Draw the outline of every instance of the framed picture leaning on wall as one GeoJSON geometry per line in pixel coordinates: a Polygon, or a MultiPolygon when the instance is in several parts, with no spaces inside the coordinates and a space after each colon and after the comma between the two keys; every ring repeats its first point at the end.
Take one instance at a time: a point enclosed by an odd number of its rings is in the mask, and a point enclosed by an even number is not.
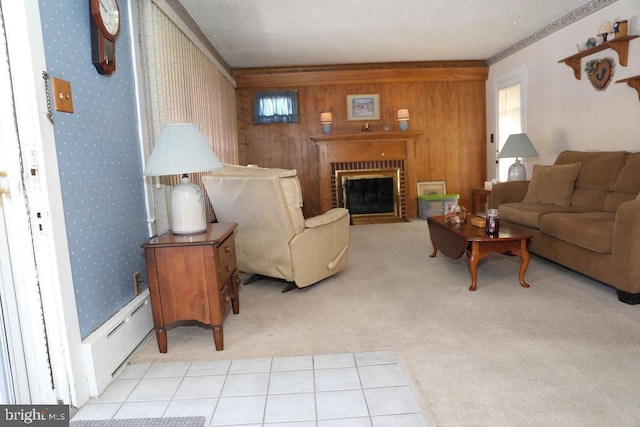
{"type": "Polygon", "coordinates": [[[445,181],[424,181],[417,183],[417,190],[418,196],[437,195],[446,195],[446,188],[445,181]]]}

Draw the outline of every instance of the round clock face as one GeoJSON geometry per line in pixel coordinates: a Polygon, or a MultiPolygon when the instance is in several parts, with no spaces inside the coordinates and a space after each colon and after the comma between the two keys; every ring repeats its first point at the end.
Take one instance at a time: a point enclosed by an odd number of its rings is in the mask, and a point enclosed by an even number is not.
{"type": "Polygon", "coordinates": [[[99,0],[99,7],[100,15],[102,19],[105,29],[112,35],[116,35],[119,29],[120,18],[119,17],[119,9],[116,0],[99,0]]]}

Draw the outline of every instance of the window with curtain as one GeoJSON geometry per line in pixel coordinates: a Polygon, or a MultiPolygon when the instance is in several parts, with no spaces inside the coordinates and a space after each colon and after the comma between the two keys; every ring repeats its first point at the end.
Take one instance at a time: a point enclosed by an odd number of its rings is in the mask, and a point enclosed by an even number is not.
{"type": "Polygon", "coordinates": [[[299,119],[297,93],[296,91],[268,91],[266,92],[258,92],[255,94],[254,105],[253,124],[259,124],[282,123],[298,123],[299,119]]]}
{"type": "MultiPolygon", "coordinates": [[[[525,115],[526,96],[525,89],[525,70],[517,70],[515,73],[499,81],[497,85],[497,110],[498,150],[496,154],[499,153],[510,134],[525,132],[525,125],[524,121],[525,115]]],[[[507,180],[509,166],[514,163],[514,159],[497,159],[497,178],[501,181],[507,180]]]]}

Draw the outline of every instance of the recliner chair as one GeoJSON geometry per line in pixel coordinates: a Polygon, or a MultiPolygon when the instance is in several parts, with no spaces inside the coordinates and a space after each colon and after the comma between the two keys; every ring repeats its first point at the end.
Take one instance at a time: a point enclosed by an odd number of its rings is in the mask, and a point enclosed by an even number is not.
{"type": "Polygon", "coordinates": [[[238,222],[235,237],[237,263],[239,271],[250,274],[281,279],[289,283],[284,292],[296,287],[301,288],[316,283],[345,269],[347,261],[349,240],[349,214],[346,208],[334,208],[321,215],[305,219],[302,212],[302,193],[296,170],[241,166],[225,164],[223,168],[201,177],[218,222],[238,222]]]}

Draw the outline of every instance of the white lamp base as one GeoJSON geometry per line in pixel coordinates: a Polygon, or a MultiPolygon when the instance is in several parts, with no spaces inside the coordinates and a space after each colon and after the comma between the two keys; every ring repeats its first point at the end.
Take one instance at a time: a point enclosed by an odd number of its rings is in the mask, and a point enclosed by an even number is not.
{"type": "Polygon", "coordinates": [[[206,231],[207,227],[204,200],[202,190],[198,185],[191,183],[188,177],[184,175],[181,183],[174,186],[170,193],[171,230],[175,234],[198,234],[206,231]]]}
{"type": "Polygon", "coordinates": [[[524,166],[518,158],[515,162],[510,166],[508,172],[508,181],[521,181],[526,180],[526,170],[524,166]]]}

